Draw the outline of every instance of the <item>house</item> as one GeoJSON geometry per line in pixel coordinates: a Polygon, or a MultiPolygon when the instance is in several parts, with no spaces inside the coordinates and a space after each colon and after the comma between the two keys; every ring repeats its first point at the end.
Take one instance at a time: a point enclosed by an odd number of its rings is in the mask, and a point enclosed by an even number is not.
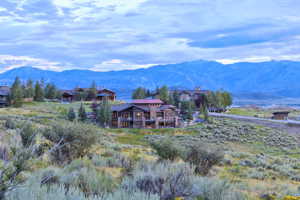
{"type": "Polygon", "coordinates": [[[288,120],[288,116],[290,112],[288,111],[279,111],[277,112],[273,112],[273,114],[272,119],[279,120],[288,120]]]}
{"type": "Polygon", "coordinates": [[[210,91],[208,90],[201,90],[200,88],[196,88],[193,90],[172,90],[169,92],[173,93],[177,92],[179,96],[179,100],[182,101],[189,101],[193,100],[194,101],[197,108],[199,108],[203,99],[203,94],[208,95],[210,91]]]}
{"type": "Polygon", "coordinates": [[[106,98],[111,101],[115,101],[116,99],[116,93],[113,91],[105,88],[97,89],[96,95],[96,99],[93,99],[88,96],[88,94],[89,88],[82,88],[76,87],[75,89],[71,90],[63,90],[61,91],[62,95],[62,101],[69,102],[75,101],[78,100],[82,100],[91,101],[96,100],[101,101],[106,98]]]}
{"type": "Polygon", "coordinates": [[[116,93],[111,90],[107,89],[99,89],[98,91],[97,89],[97,93],[96,97],[98,101],[101,101],[106,98],[111,101],[115,101],[116,99],[116,93]]]}
{"type": "Polygon", "coordinates": [[[0,86],[0,107],[4,107],[9,105],[9,100],[10,88],[7,86],[0,86]]]}
{"type": "Polygon", "coordinates": [[[61,100],[64,102],[71,102],[75,100],[74,97],[75,95],[73,90],[64,90],[60,92],[62,93],[62,98],[61,100]]]}
{"type": "Polygon", "coordinates": [[[132,103],[123,104],[112,106],[112,120],[111,127],[114,128],[168,128],[173,127],[171,128],[179,127],[179,112],[175,106],[171,105],[163,105],[162,101],[158,99],[141,99],[137,100],[133,100],[132,103]]]}

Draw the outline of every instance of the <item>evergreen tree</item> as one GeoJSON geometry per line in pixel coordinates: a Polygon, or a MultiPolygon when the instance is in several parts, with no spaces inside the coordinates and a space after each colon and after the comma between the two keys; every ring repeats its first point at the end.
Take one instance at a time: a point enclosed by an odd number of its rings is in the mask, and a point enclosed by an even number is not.
{"type": "Polygon", "coordinates": [[[14,82],[11,88],[10,98],[11,102],[12,105],[16,107],[21,107],[23,102],[23,94],[21,82],[19,78],[20,77],[16,77],[14,82]]]}
{"type": "Polygon", "coordinates": [[[202,94],[200,98],[201,99],[200,104],[200,113],[203,114],[204,118],[205,121],[209,121],[208,108],[209,104],[207,95],[203,94],[202,94]]]}
{"type": "Polygon", "coordinates": [[[44,101],[44,93],[43,89],[38,81],[37,81],[35,85],[35,90],[34,101],[44,101]]]}
{"type": "Polygon", "coordinates": [[[30,78],[28,81],[27,79],[25,94],[25,98],[32,98],[34,97],[34,93],[33,82],[30,78]]]}
{"type": "Polygon", "coordinates": [[[57,94],[57,90],[54,84],[52,84],[48,83],[45,88],[45,98],[50,99],[55,99],[57,94]]]}
{"type": "Polygon", "coordinates": [[[111,112],[111,108],[109,104],[109,101],[105,98],[100,105],[100,107],[101,108],[97,109],[96,114],[96,120],[101,126],[105,127],[109,126],[109,125],[111,121],[112,114],[111,112]]]}
{"type": "Polygon", "coordinates": [[[59,99],[63,98],[62,97],[62,92],[60,90],[56,90],[56,97],[54,98],[59,99]]]}
{"type": "Polygon", "coordinates": [[[192,120],[193,119],[193,115],[195,108],[195,106],[194,101],[185,101],[181,102],[181,112],[183,116],[184,119],[187,119],[192,120]]]}
{"type": "Polygon", "coordinates": [[[164,86],[160,88],[159,91],[159,95],[160,101],[161,99],[164,103],[168,103],[169,98],[169,94],[168,87],[166,86],[164,86]]]}
{"type": "Polygon", "coordinates": [[[222,93],[224,101],[225,108],[226,107],[231,106],[233,102],[232,97],[230,93],[225,91],[225,92],[222,93]]]}
{"type": "Polygon", "coordinates": [[[132,98],[135,99],[142,99],[146,98],[147,94],[146,96],[147,92],[146,89],[142,87],[138,87],[137,89],[133,91],[132,98]]]}
{"type": "Polygon", "coordinates": [[[167,104],[174,105],[175,105],[174,95],[173,97],[173,95],[169,95],[169,100],[168,98],[167,104]]]}
{"type": "Polygon", "coordinates": [[[84,105],[83,106],[82,102],[78,112],[78,116],[79,120],[84,122],[85,121],[87,120],[87,116],[84,105]]]}
{"type": "Polygon", "coordinates": [[[68,112],[68,113],[67,117],[69,121],[74,121],[76,118],[76,114],[73,108],[71,107],[68,112]]]}
{"type": "Polygon", "coordinates": [[[91,87],[89,88],[87,96],[88,100],[92,100],[96,99],[97,93],[97,86],[95,81],[93,81],[91,87]]]}
{"type": "Polygon", "coordinates": [[[173,96],[174,104],[177,108],[179,108],[180,100],[180,96],[178,91],[176,90],[175,90],[172,95],[173,96]]]}

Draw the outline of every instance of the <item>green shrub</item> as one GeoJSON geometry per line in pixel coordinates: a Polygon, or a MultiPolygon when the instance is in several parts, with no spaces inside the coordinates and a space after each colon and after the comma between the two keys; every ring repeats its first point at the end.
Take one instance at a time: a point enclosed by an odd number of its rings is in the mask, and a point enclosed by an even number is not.
{"type": "Polygon", "coordinates": [[[68,120],[70,121],[74,121],[76,118],[76,114],[73,108],[71,107],[68,112],[67,117],[68,120]]]}
{"type": "Polygon", "coordinates": [[[187,164],[181,164],[166,162],[154,163],[141,163],[133,172],[131,177],[128,177],[123,180],[121,187],[129,191],[129,193],[139,191],[149,194],[155,194],[159,196],[161,200],[173,200],[177,197],[182,197],[183,199],[212,200],[245,200],[244,195],[237,191],[233,185],[228,182],[212,178],[207,178],[196,176],[194,174],[194,168],[187,164]]]}
{"type": "Polygon", "coordinates": [[[211,146],[206,145],[202,143],[195,143],[189,147],[186,153],[183,157],[184,160],[195,166],[195,173],[203,175],[207,175],[212,167],[222,161],[224,157],[224,153],[219,149],[217,149],[211,146]]]}
{"type": "Polygon", "coordinates": [[[5,120],[5,127],[8,129],[13,129],[17,128],[17,126],[15,122],[15,121],[10,118],[7,118],[6,122],[5,120]]]}
{"type": "Polygon", "coordinates": [[[182,164],[178,164],[166,162],[161,162],[156,164],[150,163],[141,163],[133,172],[131,177],[124,180],[122,184],[122,187],[127,189],[130,192],[140,191],[149,194],[159,195],[161,200],[166,200],[173,199],[176,197],[191,197],[193,193],[193,181],[195,177],[192,170],[189,165],[182,164]]]}
{"type": "Polygon", "coordinates": [[[55,122],[50,126],[43,131],[43,134],[45,138],[51,141],[55,145],[52,147],[51,156],[53,161],[59,164],[67,163],[77,158],[83,157],[83,156],[87,155],[90,148],[96,142],[97,136],[97,130],[93,126],[81,123],[73,123],[65,121],[67,122],[59,123],[55,122]]]}
{"type": "Polygon", "coordinates": [[[150,144],[152,148],[156,151],[157,155],[159,156],[161,160],[168,160],[173,161],[180,156],[181,152],[181,151],[178,146],[179,145],[173,142],[169,139],[163,139],[163,140],[155,142],[151,142],[150,144]]]}
{"type": "Polygon", "coordinates": [[[197,196],[196,200],[244,200],[248,199],[231,184],[227,181],[220,180],[212,178],[200,178],[196,180],[195,179],[194,184],[195,184],[194,191],[197,196]]]}
{"type": "Polygon", "coordinates": [[[21,141],[24,147],[29,147],[29,146],[34,144],[37,133],[36,129],[33,125],[32,123],[28,122],[27,122],[23,124],[19,131],[19,133],[21,137],[21,141]]]}

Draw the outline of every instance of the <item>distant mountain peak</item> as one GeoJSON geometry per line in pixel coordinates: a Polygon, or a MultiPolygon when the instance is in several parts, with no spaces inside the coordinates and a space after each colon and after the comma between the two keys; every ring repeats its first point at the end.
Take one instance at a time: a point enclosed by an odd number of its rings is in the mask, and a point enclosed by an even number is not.
{"type": "Polygon", "coordinates": [[[176,64],[162,65],[154,66],[144,69],[103,72],[98,72],[87,70],[83,70],[77,69],[58,72],[48,70],[44,70],[30,66],[19,67],[0,74],[0,81],[11,84],[17,75],[23,80],[31,79],[34,80],[39,80],[43,78],[46,82],[50,82],[55,83],[59,88],[68,89],[78,86],[83,87],[89,87],[93,81],[104,87],[120,91],[129,91],[140,86],[153,89],[159,86],[166,85],[170,87],[193,88],[199,86],[203,89],[210,89],[215,90],[220,88],[236,93],[260,93],[275,94],[278,96],[290,96],[288,97],[300,96],[300,84],[298,84],[300,75],[300,62],[292,61],[273,61],[257,63],[237,63],[225,65],[215,61],[196,60],[198,61],[187,62],[176,64]]]}

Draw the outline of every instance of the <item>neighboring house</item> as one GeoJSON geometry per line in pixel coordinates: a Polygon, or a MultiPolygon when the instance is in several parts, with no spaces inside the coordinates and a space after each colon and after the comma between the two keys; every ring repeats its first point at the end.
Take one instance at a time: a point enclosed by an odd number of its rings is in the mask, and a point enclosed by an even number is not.
{"type": "Polygon", "coordinates": [[[0,86],[0,107],[4,107],[9,105],[9,100],[10,88],[7,86],[0,86]]]}
{"type": "MultiPolygon", "coordinates": [[[[72,90],[62,90],[62,101],[69,102],[75,101],[76,99],[76,95],[79,93],[88,93],[89,88],[78,88],[78,87],[72,90]]],[[[102,88],[104,89],[97,89],[96,99],[85,99],[88,100],[96,100],[101,101],[105,98],[106,98],[111,101],[115,101],[116,99],[116,93],[111,90],[102,88]]]]}
{"type": "Polygon", "coordinates": [[[112,106],[112,122],[111,124],[112,128],[162,128],[179,127],[179,112],[174,105],[163,105],[162,101],[158,99],[141,99],[139,100],[135,100],[131,103],[112,106]]]}
{"type": "Polygon", "coordinates": [[[97,90],[97,100],[100,101],[101,101],[105,98],[106,98],[111,101],[115,101],[116,99],[116,93],[111,90],[107,89],[99,89],[101,90],[97,90]]]}
{"type": "Polygon", "coordinates": [[[64,90],[60,91],[62,92],[62,101],[67,102],[71,102],[75,100],[75,95],[73,90],[64,90]]]}
{"type": "Polygon", "coordinates": [[[290,112],[288,111],[277,111],[279,112],[274,112],[272,118],[272,119],[279,120],[288,120],[288,116],[290,112]]]}
{"type": "Polygon", "coordinates": [[[172,90],[169,92],[174,93],[175,91],[177,92],[179,96],[179,100],[182,101],[189,101],[193,100],[195,103],[196,107],[200,108],[201,103],[203,100],[203,94],[207,95],[211,91],[207,90],[201,90],[200,88],[196,88],[193,90],[172,90]]]}

